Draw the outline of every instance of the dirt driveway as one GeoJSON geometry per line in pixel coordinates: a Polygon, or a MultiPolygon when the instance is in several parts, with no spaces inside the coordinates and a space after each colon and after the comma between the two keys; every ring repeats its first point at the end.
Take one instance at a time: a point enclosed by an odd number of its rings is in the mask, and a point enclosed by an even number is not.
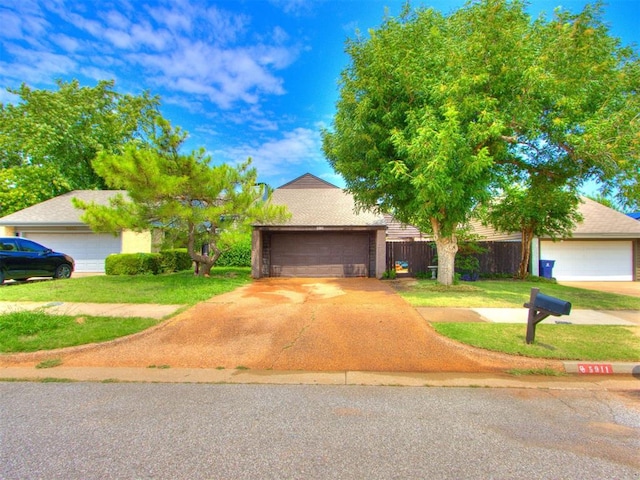
{"type": "Polygon", "coordinates": [[[386,283],[373,279],[262,279],[234,291],[199,304],[157,327],[133,336],[113,342],[54,352],[5,356],[0,357],[0,366],[34,365],[44,358],[61,358],[64,366],[103,367],[133,367],[168,366],[176,368],[231,368],[244,367],[254,370],[355,371],[417,372],[493,372],[513,368],[560,367],[559,362],[534,360],[491,353],[457,344],[436,334],[429,324],[386,283]]]}

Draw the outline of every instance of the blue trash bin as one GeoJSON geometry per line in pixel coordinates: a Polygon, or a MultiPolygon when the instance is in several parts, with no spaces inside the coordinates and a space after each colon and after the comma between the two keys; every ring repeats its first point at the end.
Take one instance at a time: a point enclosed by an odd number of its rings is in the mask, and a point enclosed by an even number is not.
{"type": "Polygon", "coordinates": [[[551,279],[553,276],[552,272],[555,262],[554,260],[540,260],[539,264],[540,270],[540,276],[551,279]]]}

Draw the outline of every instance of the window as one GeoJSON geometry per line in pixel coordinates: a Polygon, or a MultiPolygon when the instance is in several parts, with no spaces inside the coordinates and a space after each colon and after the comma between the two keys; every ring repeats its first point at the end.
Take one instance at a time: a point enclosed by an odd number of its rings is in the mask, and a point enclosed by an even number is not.
{"type": "Polygon", "coordinates": [[[17,251],[18,249],[16,242],[12,239],[3,239],[0,243],[0,250],[5,251],[17,251]]]}
{"type": "Polygon", "coordinates": [[[38,253],[42,253],[47,251],[48,249],[39,244],[32,241],[20,238],[22,239],[17,239],[18,244],[21,251],[38,253]]]}

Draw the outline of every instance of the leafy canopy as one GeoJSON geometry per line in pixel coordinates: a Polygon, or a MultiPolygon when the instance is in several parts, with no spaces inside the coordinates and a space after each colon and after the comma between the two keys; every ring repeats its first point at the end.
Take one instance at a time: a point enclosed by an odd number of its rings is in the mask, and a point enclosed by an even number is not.
{"type": "Polygon", "coordinates": [[[56,91],[33,89],[24,84],[18,89],[9,91],[20,98],[17,104],[0,104],[0,215],[4,215],[47,199],[75,189],[93,189],[106,187],[104,181],[94,169],[92,163],[98,153],[103,151],[111,153],[121,152],[124,145],[133,138],[145,138],[146,123],[157,113],[158,99],[145,92],[139,96],[123,95],[114,91],[114,81],[101,81],[94,87],[81,87],[76,80],[66,83],[58,80],[56,91]]]}
{"type": "Polygon", "coordinates": [[[600,5],[588,6],[578,15],[560,11],[551,20],[530,18],[522,1],[485,0],[469,4],[447,16],[432,9],[405,10],[400,18],[388,18],[379,29],[369,32],[369,37],[348,41],[346,49],[352,61],[342,74],[339,99],[332,129],[323,133],[324,151],[335,170],[341,173],[359,205],[392,213],[399,219],[433,234],[438,248],[440,283],[451,283],[458,232],[471,217],[476,206],[487,200],[505,177],[526,183],[531,176],[540,176],[574,190],[590,179],[599,181],[605,190],[630,204],[638,201],[640,170],[638,147],[640,143],[637,88],[640,83],[640,66],[636,54],[608,35],[600,5]]]}

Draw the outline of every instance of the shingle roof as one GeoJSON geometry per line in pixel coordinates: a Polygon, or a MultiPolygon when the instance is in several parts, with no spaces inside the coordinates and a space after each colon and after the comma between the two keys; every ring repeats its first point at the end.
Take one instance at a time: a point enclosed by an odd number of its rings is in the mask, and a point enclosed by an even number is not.
{"type": "Polygon", "coordinates": [[[110,190],[105,191],[91,190],[76,190],[48,200],[11,214],[4,217],[0,218],[0,225],[17,226],[85,226],[86,224],[80,220],[83,211],[75,208],[71,202],[74,197],[89,203],[94,202],[100,205],[107,205],[109,199],[113,197],[117,194],[126,194],[126,191],[110,190]]]}
{"type": "Polygon", "coordinates": [[[622,213],[612,209],[590,199],[583,197],[579,210],[583,217],[583,221],[577,225],[573,233],[573,238],[640,238],[640,222],[622,213]]]}
{"type": "MultiPolygon", "coordinates": [[[[417,241],[432,241],[431,235],[425,233],[421,233],[415,226],[403,224],[390,215],[384,215],[388,226],[387,235],[387,240],[394,241],[412,240],[417,241]]],[[[522,235],[518,232],[499,232],[489,226],[482,225],[480,221],[472,220],[470,224],[471,233],[479,236],[481,241],[520,241],[522,235]]]]}
{"type": "MultiPolygon", "coordinates": [[[[640,222],[628,216],[587,198],[583,197],[582,202],[579,206],[579,211],[583,217],[583,221],[576,225],[572,238],[582,239],[631,238],[640,238],[640,222]]],[[[499,232],[491,227],[482,225],[478,220],[470,221],[471,233],[478,235],[482,241],[518,241],[522,238],[520,232],[499,232]]],[[[416,240],[430,240],[430,236],[419,232],[416,228],[410,225],[404,226],[390,216],[386,216],[389,227],[387,234],[388,240],[398,240],[410,238],[416,240]]]]}
{"type": "Polygon", "coordinates": [[[318,177],[309,173],[306,173],[287,183],[277,188],[280,189],[286,189],[295,188],[299,189],[314,188],[338,188],[338,187],[318,177]]]}
{"type": "Polygon", "coordinates": [[[307,189],[291,188],[273,190],[272,203],[276,205],[286,205],[292,217],[282,224],[268,224],[272,226],[325,226],[329,227],[344,226],[374,226],[385,227],[384,216],[368,211],[356,212],[353,197],[341,189],[337,188],[311,188],[307,189]]]}

